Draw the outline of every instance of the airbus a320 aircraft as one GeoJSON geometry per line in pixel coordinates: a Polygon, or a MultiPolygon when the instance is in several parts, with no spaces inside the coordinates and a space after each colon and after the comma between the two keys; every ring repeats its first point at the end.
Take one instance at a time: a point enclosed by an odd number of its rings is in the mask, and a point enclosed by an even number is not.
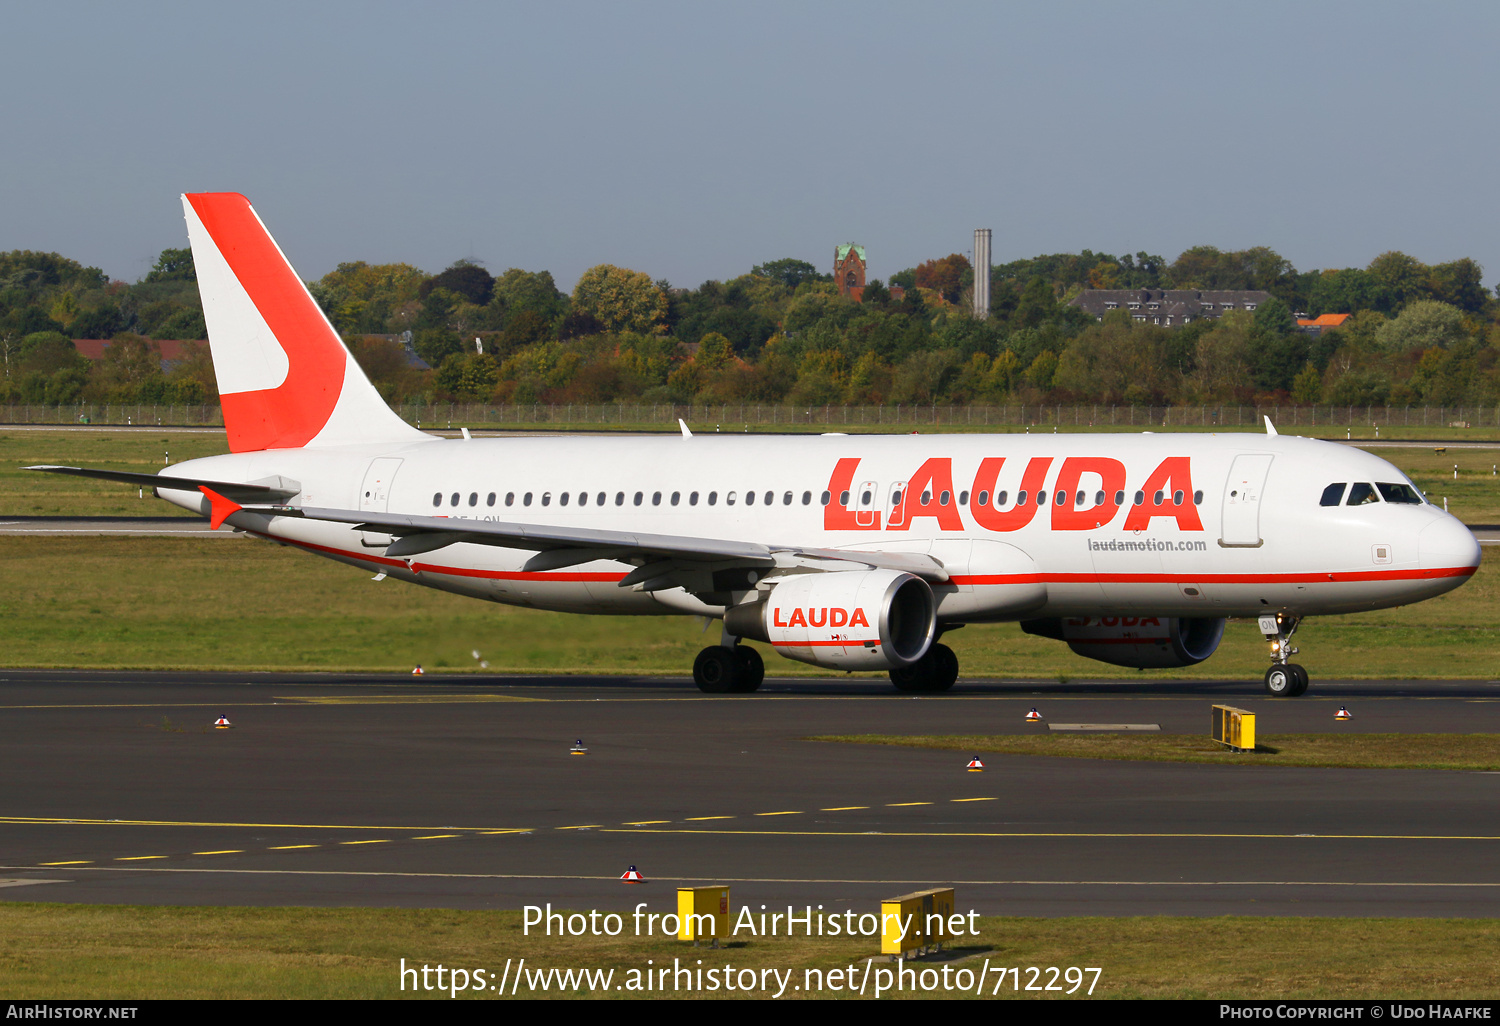
{"type": "Polygon", "coordinates": [[[231,454],[180,463],[153,476],[51,466],[31,468],[141,484],[166,500],[229,526],[396,579],[496,602],[579,613],[694,615],[722,620],[721,643],[701,651],[692,672],[704,692],[754,692],[765,674],[761,657],[740,639],[764,641],[785,657],[835,669],[885,670],[900,691],[943,692],[960,674],[957,657],[939,638],[964,625],[1014,621],[1089,658],[1131,668],[1183,667],[1213,655],[1228,617],[1256,618],[1272,650],[1264,685],[1273,696],[1297,696],[1309,686],[1288,642],[1303,617],[1405,605],[1451,591],[1476,571],[1481,550],[1465,525],[1428,502],[1399,470],[1366,452],[1326,442],[1267,434],[1165,435],[692,436],[562,437],[444,440],[411,428],[382,401],[243,195],[193,193],[183,198],[231,454]]]}

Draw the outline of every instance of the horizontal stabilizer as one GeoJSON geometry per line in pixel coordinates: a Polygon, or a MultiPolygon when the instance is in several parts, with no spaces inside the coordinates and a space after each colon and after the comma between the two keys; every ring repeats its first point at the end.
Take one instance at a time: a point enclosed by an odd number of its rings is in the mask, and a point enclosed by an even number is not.
{"type": "Polygon", "coordinates": [[[192,478],[181,478],[163,474],[147,474],[98,469],[48,465],[36,465],[21,469],[113,481],[144,487],[195,492],[205,486],[225,498],[242,503],[274,503],[295,497],[302,490],[299,483],[279,477],[256,483],[231,483],[192,478]]]}

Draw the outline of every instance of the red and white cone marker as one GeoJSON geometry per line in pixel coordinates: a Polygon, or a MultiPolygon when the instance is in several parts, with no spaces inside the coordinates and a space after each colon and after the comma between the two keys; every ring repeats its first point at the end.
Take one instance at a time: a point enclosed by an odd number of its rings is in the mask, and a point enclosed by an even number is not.
{"type": "Polygon", "coordinates": [[[578,739],[570,748],[570,754],[575,755],[586,755],[588,750],[583,744],[582,740],[578,739]]]}
{"type": "Polygon", "coordinates": [[[1335,715],[1335,720],[1342,721],[1352,720],[1352,715],[1346,707],[1341,705],[1335,715]]]}
{"type": "Polygon", "coordinates": [[[1034,706],[1026,715],[1025,718],[1026,722],[1041,722],[1042,717],[1034,706]]]}
{"type": "Polygon", "coordinates": [[[425,672],[420,664],[417,664],[413,670],[411,671],[412,675],[424,675],[424,671],[425,672]]]}
{"type": "Polygon", "coordinates": [[[984,766],[981,760],[977,756],[972,758],[967,765],[967,770],[971,772],[981,772],[984,770],[984,766]]]}
{"type": "Polygon", "coordinates": [[[217,718],[213,725],[217,729],[228,729],[232,726],[227,717],[221,714],[221,716],[217,718]]]}
{"type": "Polygon", "coordinates": [[[627,871],[620,878],[622,882],[631,883],[642,883],[646,882],[642,876],[638,871],[635,865],[631,865],[627,871]]]}

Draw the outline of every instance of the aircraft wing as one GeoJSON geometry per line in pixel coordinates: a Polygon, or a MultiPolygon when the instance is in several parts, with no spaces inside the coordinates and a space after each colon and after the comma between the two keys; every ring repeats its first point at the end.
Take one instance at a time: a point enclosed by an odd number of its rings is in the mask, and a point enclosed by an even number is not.
{"type": "Polygon", "coordinates": [[[147,487],[196,492],[204,485],[225,497],[238,502],[253,503],[274,502],[292,498],[300,492],[302,486],[296,482],[277,477],[254,483],[217,482],[200,479],[179,478],[162,474],[149,474],[53,465],[35,465],[21,469],[113,481],[147,487]]]}
{"type": "Polygon", "coordinates": [[[432,551],[460,541],[537,551],[524,568],[534,571],[557,569],[599,559],[609,559],[642,564],[641,570],[654,569],[665,573],[671,563],[723,563],[751,567],[804,566],[831,569],[855,565],[903,570],[936,582],[949,578],[938,561],[921,553],[819,549],[744,541],[454,518],[302,507],[282,508],[264,512],[347,524],[396,536],[385,554],[396,558],[432,551]]]}

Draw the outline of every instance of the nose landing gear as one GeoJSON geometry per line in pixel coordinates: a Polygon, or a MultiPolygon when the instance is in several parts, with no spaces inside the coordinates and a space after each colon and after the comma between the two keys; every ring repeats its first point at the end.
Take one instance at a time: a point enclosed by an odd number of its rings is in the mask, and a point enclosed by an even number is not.
{"type": "Polygon", "coordinates": [[[1271,647],[1272,666],[1265,672],[1264,681],[1267,692],[1274,697],[1296,697],[1304,694],[1309,685],[1309,676],[1302,666],[1288,661],[1289,657],[1298,653],[1299,649],[1288,644],[1300,622],[1300,617],[1279,613],[1274,615],[1267,615],[1259,617],[1259,627],[1271,647]]]}

